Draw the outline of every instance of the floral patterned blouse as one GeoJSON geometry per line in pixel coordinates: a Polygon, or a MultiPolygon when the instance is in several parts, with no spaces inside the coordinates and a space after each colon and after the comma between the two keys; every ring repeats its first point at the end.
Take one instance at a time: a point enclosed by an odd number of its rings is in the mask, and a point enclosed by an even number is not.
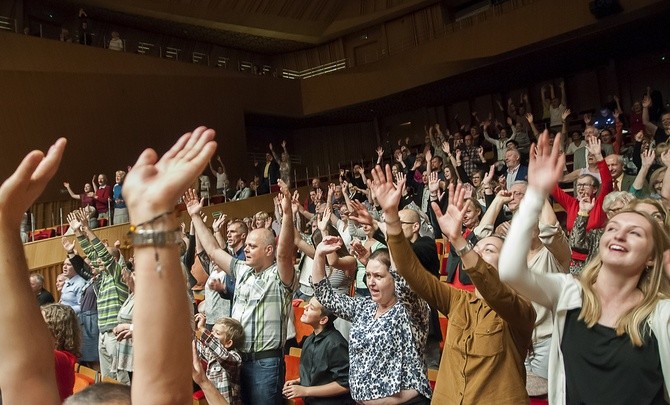
{"type": "Polygon", "coordinates": [[[398,393],[402,390],[414,389],[429,399],[432,393],[428,382],[424,357],[429,318],[429,305],[411,290],[404,279],[393,270],[389,271],[395,280],[395,289],[398,300],[389,310],[376,319],[377,304],[368,297],[351,297],[334,292],[326,277],[314,285],[315,295],[321,304],[332,311],[338,316],[352,323],[349,345],[350,369],[350,391],[353,399],[357,401],[371,400],[388,397],[398,393]]]}

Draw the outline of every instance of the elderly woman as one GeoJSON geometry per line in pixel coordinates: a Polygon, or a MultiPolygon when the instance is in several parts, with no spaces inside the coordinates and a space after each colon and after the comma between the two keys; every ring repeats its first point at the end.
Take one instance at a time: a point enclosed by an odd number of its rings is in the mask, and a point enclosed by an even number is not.
{"type": "MultiPolygon", "coordinates": [[[[579,210],[570,235],[570,246],[573,250],[587,255],[585,260],[580,260],[573,258],[570,264],[570,272],[577,275],[582,269],[586,263],[592,260],[597,255],[600,238],[604,232],[604,228],[593,229],[587,232],[586,227],[591,212],[595,206],[594,199],[584,198],[579,201],[579,210]]],[[[634,200],[634,196],[630,193],[625,191],[615,191],[610,193],[604,198],[602,208],[609,219],[634,200]]]]}
{"type": "Polygon", "coordinates": [[[531,156],[529,171],[529,187],[510,229],[500,260],[500,277],[526,297],[553,311],[553,337],[549,365],[549,403],[662,404],[668,400],[667,389],[670,385],[670,300],[670,281],[662,272],[670,273],[666,251],[670,248],[670,241],[656,221],[644,212],[624,210],[611,217],[600,240],[599,254],[585,266],[578,278],[568,274],[540,274],[527,271],[525,258],[529,248],[527,233],[536,225],[542,204],[561,176],[565,161],[557,141],[552,149],[546,131],[539,139],[536,155],[531,156]]]}
{"type": "Polygon", "coordinates": [[[436,204],[432,204],[441,230],[449,239],[462,261],[462,269],[468,273],[477,288],[474,293],[455,288],[438,280],[422,267],[403,234],[404,225],[400,220],[397,208],[403,184],[396,186],[386,180],[389,174],[388,166],[386,176],[378,166],[374,172],[372,186],[384,211],[390,250],[398,265],[398,272],[406,278],[411,288],[431,305],[449,317],[449,326],[432,402],[439,404],[461,403],[466,404],[519,404],[528,402],[525,386],[525,373],[524,360],[530,347],[535,318],[535,312],[530,302],[520,296],[511,288],[500,282],[497,270],[499,253],[503,242],[497,235],[483,238],[474,246],[463,236],[462,227],[467,208],[464,197],[464,190],[460,187],[450,187],[450,203],[445,214],[440,212],[436,204]]]}
{"type": "Polygon", "coordinates": [[[342,318],[352,323],[349,345],[350,367],[350,387],[352,398],[360,403],[371,405],[382,404],[429,404],[431,393],[423,357],[428,328],[429,308],[425,301],[416,296],[391,267],[390,257],[387,249],[380,249],[370,255],[367,263],[365,276],[371,297],[351,297],[334,291],[325,273],[327,255],[338,251],[342,245],[340,238],[328,236],[318,246],[315,253],[312,277],[316,297],[323,306],[342,318]]]}

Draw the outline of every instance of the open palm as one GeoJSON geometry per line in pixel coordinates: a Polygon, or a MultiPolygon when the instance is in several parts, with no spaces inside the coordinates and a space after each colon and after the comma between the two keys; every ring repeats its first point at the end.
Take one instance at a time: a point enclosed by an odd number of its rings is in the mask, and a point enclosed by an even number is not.
{"type": "Polygon", "coordinates": [[[203,127],[199,127],[192,132],[184,134],[159,160],[156,152],[152,149],[147,149],[141,154],[136,163],[126,177],[123,189],[123,195],[128,205],[131,218],[135,223],[140,223],[150,219],[161,213],[172,211],[178,198],[202,171],[208,163],[215,151],[216,143],[213,139],[215,135],[214,130],[203,127]]]}

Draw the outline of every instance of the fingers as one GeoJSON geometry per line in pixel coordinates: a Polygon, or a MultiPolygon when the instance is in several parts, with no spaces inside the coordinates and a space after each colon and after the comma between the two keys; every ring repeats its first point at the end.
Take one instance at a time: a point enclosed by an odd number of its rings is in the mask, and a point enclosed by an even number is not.
{"type": "MultiPolygon", "coordinates": [[[[144,150],[141,154],[132,169],[134,169],[149,165],[152,165],[156,163],[158,159],[156,152],[153,149],[149,148],[144,150]]],[[[95,182],[95,176],[94,178],[94,184],[95,182]]]]}
{"type": "Polygon", "coordinates": [[[51,179],[57,170],[60,164],[67,141],[65,138],[59,138],[50,148],[46,156],[41,160],[31,176],[31,180],[40,182],[43,188],[50,179],[51,179]]]}

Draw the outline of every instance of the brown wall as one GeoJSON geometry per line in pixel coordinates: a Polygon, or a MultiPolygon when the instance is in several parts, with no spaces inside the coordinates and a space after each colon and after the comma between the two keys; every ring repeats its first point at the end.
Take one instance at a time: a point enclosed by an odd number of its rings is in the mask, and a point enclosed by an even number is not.
{"type": "Polygon", "coordinates": [[[97,173],[105,173],[112,177],[115,170],[131,165],[144,148],[153,147],[161,154],[183,133],[201,124],[217,129],[218,152],[227,164],[232,177],[249,174],[252,168],[247,156],[244,111],[278,115],[297,116],[301,113],[298,82],[243,74],[184,64],[139,55],[121,54],[110,51],[13,34],[4,34],[0,36],[0,88],[4,89],[0,102],[0,136],[4,150],[0,166],[0,177],[6,177],[16,166],[24,154],[34,148],[44,149],[59,136],[66,136],[69,140],[63,164],[42,198],[50,200],[62,198],[62,181],[70,181],[76,192],[97,173]]]}

